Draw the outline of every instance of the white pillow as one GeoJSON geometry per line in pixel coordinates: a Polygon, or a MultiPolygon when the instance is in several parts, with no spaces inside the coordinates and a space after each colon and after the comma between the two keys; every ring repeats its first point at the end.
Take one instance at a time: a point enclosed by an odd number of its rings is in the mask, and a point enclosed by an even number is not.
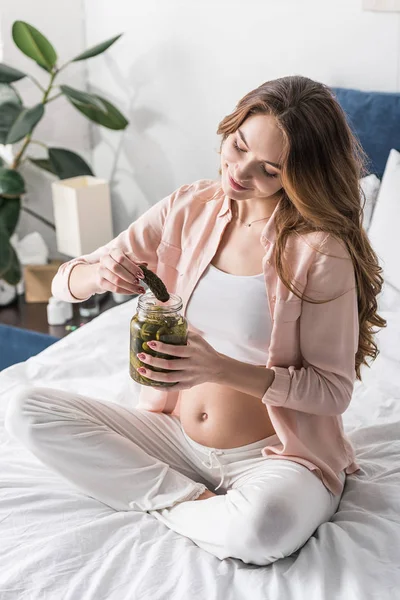
{"type": "Polygon", "coordinates": [[[393,148],[390,152],[386,165],[368,233],[371,244],[378,256],[381,267],[382,265],[384,279],[392,286],[400,290],[400,153],[393,148]]]}
{"type": "MultiPolygon", "coordinates": [[[[375,174],[371,174],[361,179],[360,180],[360,186],[365,195],[364,215],[363,224],[365,230],[368,231],[376,202],[381,183],[381,182],[375,174]]],[[[364,200],[363,195],[361,199],[363,204],[364,200]]]]}

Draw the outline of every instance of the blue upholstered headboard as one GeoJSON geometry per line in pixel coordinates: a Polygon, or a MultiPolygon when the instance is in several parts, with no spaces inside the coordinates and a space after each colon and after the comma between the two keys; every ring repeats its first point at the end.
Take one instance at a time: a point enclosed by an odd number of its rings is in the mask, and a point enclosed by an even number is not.
{"type": "Polygon", "coordinates": [[[392,148],[400,150],[400,93],[367,92],[351,89],[332,87],[333,91],[346,114],[350,125],[358,137],[370,160],[369,172],[375,174],[380,178],[382,177],[389,153],[392,148]]]}

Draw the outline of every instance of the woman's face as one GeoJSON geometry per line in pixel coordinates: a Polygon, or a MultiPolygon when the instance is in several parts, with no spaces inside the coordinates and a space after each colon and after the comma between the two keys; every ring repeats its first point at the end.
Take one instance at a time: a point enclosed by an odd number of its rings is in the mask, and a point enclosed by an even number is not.
{"type": "Polygon", "coordinates": [[[257,114],[249,117],[245,120],[235,133],[229,135],[224,142],[221,152],[222,188],[231,198],[241,200],[252,198],[262,199],[273,195],[282,188],[279,165],[283,147],[283,136],[276,124],[275,118],[269,115],[257,114]],[[231,177],[245,189],[239,190],[232,186],[231,177]]]}

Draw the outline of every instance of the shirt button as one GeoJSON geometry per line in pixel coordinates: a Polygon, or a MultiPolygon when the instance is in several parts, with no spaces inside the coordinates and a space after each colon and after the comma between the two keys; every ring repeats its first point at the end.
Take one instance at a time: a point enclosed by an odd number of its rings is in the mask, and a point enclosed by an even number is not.
{"type": "Polygon", "coordinates": [[[275,302],[276,300],[276,296],[272,296],[272,301],[275,302]]]}
{"type": "Polygon", "coordinates": [[[269,260],[267,260],[267,264],[270,265],[271,265],[271,261],[269,260]]]}

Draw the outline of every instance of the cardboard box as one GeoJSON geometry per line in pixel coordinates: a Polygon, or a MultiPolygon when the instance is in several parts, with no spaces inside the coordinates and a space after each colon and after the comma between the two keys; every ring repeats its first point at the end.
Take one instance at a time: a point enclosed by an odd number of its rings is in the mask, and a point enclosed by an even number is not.
{"type": "Polygon", "coordinates": [[[25,299],[27,303],[49,302],[48,301],[51,295],[51,283],[59,267],[64,261],[52,260],[48,264],[38,265],[25,265],[23,268],[23,272],[25,288],[25,299]]]}

